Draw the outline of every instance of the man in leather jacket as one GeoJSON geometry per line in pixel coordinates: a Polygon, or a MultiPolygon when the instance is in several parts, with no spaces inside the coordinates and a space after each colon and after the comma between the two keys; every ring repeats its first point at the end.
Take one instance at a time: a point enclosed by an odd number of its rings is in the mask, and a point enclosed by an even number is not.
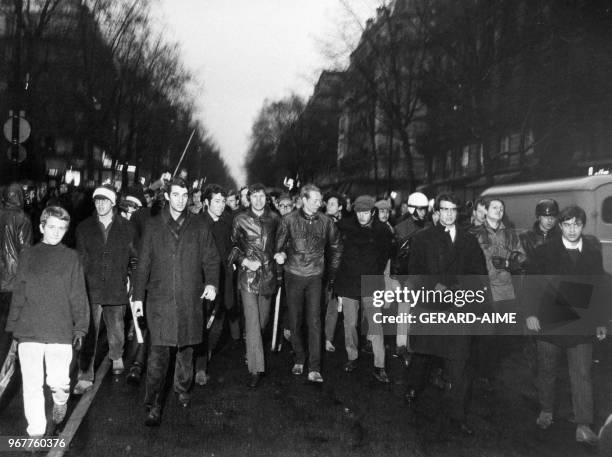
{"type": "Polygon", "coordinates": [[[302,339],[301,330],[305,311],[308,331],[309,369],[308,380],[312,382],[323,382],[320,372],[321,348],[321,322],[320,309],[322,277],[325,268],[325,258],[329,259],[328,272],[328,288],[333,289],[336,272],[340,263],[342,248],[339,232],[332,218],[318,211],[322,201],[321,191],[316,186],[309,184],[302,187],[300,193],[302,208],[283,217],[277,238],[275,259],[277,263],[285,265],[285,280],[291,328],[291,340],[296,358],[292,373],[296,375],[302,374],[306,357],[302,339]]]}
{"type": "Polygon", "coordinates": [[[557,218],[559,211],[558,203],[552,199],[541,199],[536,206],[535,213],[537,219],[532,228],[532,229],[520,235],[520,240],[527,255],[527,262],[532,262],[535,258],[535,249],[556,235],[560,237],[560,231],[557,224],[557,218]]]}
{"type": "Polygon", "coordinates": [[[266,326],[269,317],[271,298],[276,286],[276,266],[273,260],[277,232],[280,222],[280,216],[271,210],[266,204],[266,194],[265,187],[261,184],[254,184],[249,187],[248,197],[250,206],[235,216],[232,226],[231,240],[233,247],[230,256],[230,263],[234,263],[239,270],[238,277],[238,287],[241,294],[244,310],[246,337],[247,363],[250,375],[247,385],[253,388],[257,386],[261,376],[265,370],[262,331],[266,326]]]}
{"type": "Polygon", "coordinates": [[[32,227],[30,219],[23,210],[23,206],[24,200],[22,188],[18,183],[13,183],[4,189],[2,197],[4,205],[0,209],[0,306],[9,306],[17,270],[17,260],[22,250],[32,244],[32,227]]]}

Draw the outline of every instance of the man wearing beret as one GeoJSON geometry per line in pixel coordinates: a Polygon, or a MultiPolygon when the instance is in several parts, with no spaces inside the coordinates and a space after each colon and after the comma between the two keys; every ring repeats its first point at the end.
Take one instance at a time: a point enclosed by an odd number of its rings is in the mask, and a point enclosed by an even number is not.
{"type": "Polygon", "coordinates": [[[389,383],[390,381],[385,370],[385,351],[381,325],[373,317],[373,290],[381,290],[385,288],[383,273],[390,256],[393,236],[382,222],[373,217],[375,199],[365,194],[357,198],[354,205],[354,216],[342,219],[338,224],[343,246],[343,253],[334,290],[341,297],[344,316],[344,327],[345,343],[348,359],[343,371],[351,372],[356,368],[358,355],[358,342],[357,327],[360,305],[364,306],[362,315],[366,316],[368,341],[371,341],[374,357],[374,378],[383,383],[389,383]],[[362,277],[366,275],[376,276],[366,280],[364,294],[362,294],[362,277]]]}

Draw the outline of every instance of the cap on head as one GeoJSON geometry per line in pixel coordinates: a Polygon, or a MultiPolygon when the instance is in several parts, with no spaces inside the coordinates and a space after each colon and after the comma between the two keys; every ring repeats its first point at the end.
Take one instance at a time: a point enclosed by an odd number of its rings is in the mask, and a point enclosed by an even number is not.
{"type": "Polygon", "coordinates": [[[129,196],[126,196],[125,201],[130,204],[131,204],[137,208],[143,207],[142,206],[142,202],[136,197],[131,195],[127,195],[129,196]]]}
{"type": "Polygon", "coordinates": [[[538,202],[535,210],[536,216],[558,216],[559,212],[559,207],[556,201],[552,199],[543,199],[538,202]]]}
{"type": "Polygon", "coordinates": [[[380,210],[391,210],[391,205],[389,201],[384,199],[383,199],[376,201],[376,202],[374,206],[380,210]]]}
{"type": "Polygon", "coordinates": [[[99,198],[105,198],[111,201],[112,205],[116,205],[116,192],[111,186],[107,185],[103,185],[98,187],[94,190],[93,197],[94,199],[99,198]]]}
{"type": "Polygon", "coordinates": [[[353,207],[355,212],[360,212],[371,211],[375,206],[375,201],[374,197],[367,195],[360,195],[355,201],[353,207]]]}

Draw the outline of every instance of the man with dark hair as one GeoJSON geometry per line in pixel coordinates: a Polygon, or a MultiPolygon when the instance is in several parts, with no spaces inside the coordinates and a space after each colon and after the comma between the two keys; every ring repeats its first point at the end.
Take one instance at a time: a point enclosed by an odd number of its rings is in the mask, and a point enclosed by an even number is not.
{"type": "MultiPolygon", "coordinates": [[[[325,348],[327,352],[335,352],[335,347],[333,343],[334,336],[338,318],[338,302],[337,297],[334,297],[329,289],[328,284],[325,284],[324,297],[324,308],[326,309],[324,330],[325,334],[325,348]]],[[[342,219],[342,214],[344,206],[344,199],[339,193],[331,191],[327,193],[324,198],[325,206],[325,214],[331,217],[336,224],[342,219]]]]}
{"type": "Polygon", "coordinates": [[[95,214],[86,219],[76,227],[76,242],[77,250],[82,258],[91,310],[93,328],[80,358],[78,381],[73,390],[75,394],[80,395],[92,388],[94,379],[94,366],[101,320],[103,318],[106,326],[109,349],[109,357],[112,362],[113,375],[121,375],[124,370],[123,358],[124,344],[124,320],[126,305],[129,301],[127,293],[127,279],[137,262],[136,237],[133,225],[127,220],[119,216],[116,211],[116,194],[112,186],[104,185],[95,189],[93,196],[95,207],[95,214]]]}
{"type": "Polygon", "coordinates": [[[211,229],[221,261],[219,284],[219,292],[211,306],[216,312],[213,322],[207,337],[204,329],[204,336],[207,340],[207,344],[203,344],[197,349],[195,382],[200,385],[206,384],[208,377],[206,372],[208,362],[221,336],[226,318],[229,324],[231,336],[234,342],[239,341],[240,335],[239,321],[237,317],[234,293],[233,274],[232,266],[228,262],[228,258],[231,251],[231,216],[225,212],[226,192],[222,187],[216,184],[210,184],[204,191],[204,199],[206,210],[203,214],[204,219],[211,229]]]}
{"type": "Polygon", "coordinates": [[[238,211],[240,207],[239,196],[238,192],[234,189],[230,189],[227,193],[226,200],[226,204],[229,210],[232,212],[238,211]]]}
{"type": "Polygon", "coordinates": [[[376,201],[375,206],[377,210],[377,214],[379,221],[385,225],[392,234],[394,234],[394,228],[390,221],[391,215],[391,210],[392,208],[390,200],[391,199],[385,198],[376,201]]]}
{"type": "Polygon", "coordinates": [[[479,198],[474,202],[473,207],[471,221],[471,227],[477,227],[483,225],[485,221],[487,213],[487,200],[483,198],[479,198]]]}
{"type": "MultiPolygon", "coordinates": [[[[436,209],[440,215],[439,224],[421,231],[414,236],[408,268],[412,276],[415,290],[438,291],[442,294],[446,291],[468,290],[475,291],[484,287],[480,280],[482,276],[486,277],[487,273],[485,258],[475,238],[456,224],[460,204],[460,200],[453,194],[444,193],[436,199],[436,209]]],[[[424,328],[419,314],[433,312],[453,314],[459,309],[455,304],[437,300],[431,301],[420,301],[414,304],[413,310],[417,318],[410,336],[411,346],[414,352],[408,376],[408,401],[414,402],[419,392],[424,388],[431,362],[431,355],[441,358],[444,368],[444,377],[447,381],[445,387],[444,398],[447,410],[441,410],[436,415],[440,432],[445,433],[448,426],[453,425],[462,432],[469,435],[473,433],[465,421],[465,401],[470,381],[468,373],[468,359],[470,354],[471,336],[459,333],[452,335],[436,335],[424,328]]],[[[462,310],[469,311],[470,306],[466,304],[462,310]]]]}
{"type": "Polygon", "coordinates": [[[280,217],[267,206],[266,193],[265,187],[261,184],[252,184],[249,189],[250,208],[236,215],[233,222],[231,239],[233,247],[229,260],[239,269],[238,278],[238,286],[243,302],[246,336],[247,362],[249,373],[247,385],[253,389],[257,386],[265,369],[262,333],[266,326],[269,318],[271,298],[276,286],[276,268],[273,258],[277,233],[280,221],[280,217]]]}
{"type": "MultiPolygon", "coordinates": [[[[593,445],[597,444],[597,437],[590,427],[593,421],[593,391],[591,374],[592,358],[592,335],[561,335],[556,332],[548,332],[546,310],[551,307],[560,308],[559,303],[549,301],[547,296],[559,301],[560,288],[556,294],[550,294],[551,287],[555,290],[561,287],[558,278],[572,278],[572,282],[581,283],[596,281],[604,275],[603,262],[598,240],[594,237],[584,236],[582,232],[586,223],[586,213],[581,207],[573,205],[563,209],[558,216],[561,235],[537,247],[533,260],[529,265],[528,274],[533,275],[551,275],[551,281],[544,277],[530,278],[525,296],[527,314],[526,324],[528,329],[534,332],[537,340],[537,354],[538,366],[537,385],[541,411],[536,421],[537,426],[545,430],[553,424],[554,395],[558,368],[562,353],[567,354],[574,418],[576,425],[576,441],[593,445]]],[[[607,335],[606,326],[597,326],[594,332],[601,342],[607,335]]],[[[570,307],[577,304],[569,302],[570,307]]]]}
{"type": "Polygon", "coordinates": [[[337,222],[342,218],[342,212],[344,208],[344,200],[342,196],[338,193],[332,191],[327,193],[324,198],[325,208],[325,213],[337,222]]]}
{"type": "Polygon", "coordinates": [[[220,259],[211,231],[201,216],[185,211],[188,200],[188,186],[182,178],[173,178],[167,185],[165,197],[169,204],[158,215],[147,220],[140,250],[140,256],[134,279],[133,307],[136,315],[144,315],[143,302],[147,290],[147,304],[146,317],[151,340],[151,346],[147,366],[145,403],[148,410],[145,426],[155,426],[160,425],[165,381],[169,365],[171,347],[176,349],[174,388],[181,406],[188,407],[190,400],[189,390],[193,379],[193,346],[202,342],[202,331],[204,323],[204,313],[202,299],[215,300],[218,286],[220,259]]]}
{"type": "Polygon", "coordinates": [[[312,382],[324,382],[320,372],[321,348],[321,323],[320,308],[322,281],[326,258],[329,258],[328,271],[328,288],[333,289],[337,269],[340,263],[342,248],[339,233],[332,219],[318,211],[323,200],[319,188],[311,184],[307,184],[300,189],[302,208],[283,217],[279,230],[274,258],[278,264],[285,264],[285,281],[291,329],[291,340],[295,355],[295,363],[291,372],[296,375],[302,375],[306,358],[301,330],[305,310],[308,333],[309,369],[308,380],[312,382]]]}

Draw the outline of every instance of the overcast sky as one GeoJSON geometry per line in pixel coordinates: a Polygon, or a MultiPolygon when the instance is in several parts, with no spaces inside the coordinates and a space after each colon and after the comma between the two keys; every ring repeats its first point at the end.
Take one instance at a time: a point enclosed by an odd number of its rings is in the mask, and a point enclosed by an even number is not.
{"type": "Polygon", "coordinates": [[[333,43],[339,49],[345,47],[343,33],[351,27],[356,31],[357,19],[362,25],[368,17],[373,16],[379,0],[347,0],[353,13],[349,13],[340,0],[160,0],[160,23],[169,39],[181,43],[184,62],[195,75],[199,83],[194,89],[199,114],[210,135],[220,147],[223,156],[240,185],[244,183],[245,175],[242,167],[253,121],[266,99],[275,100],[295,92],[305,97],[310,95],[321,71],[333,63],[322,51],[328,47],[325,43],[333,43]]]}

